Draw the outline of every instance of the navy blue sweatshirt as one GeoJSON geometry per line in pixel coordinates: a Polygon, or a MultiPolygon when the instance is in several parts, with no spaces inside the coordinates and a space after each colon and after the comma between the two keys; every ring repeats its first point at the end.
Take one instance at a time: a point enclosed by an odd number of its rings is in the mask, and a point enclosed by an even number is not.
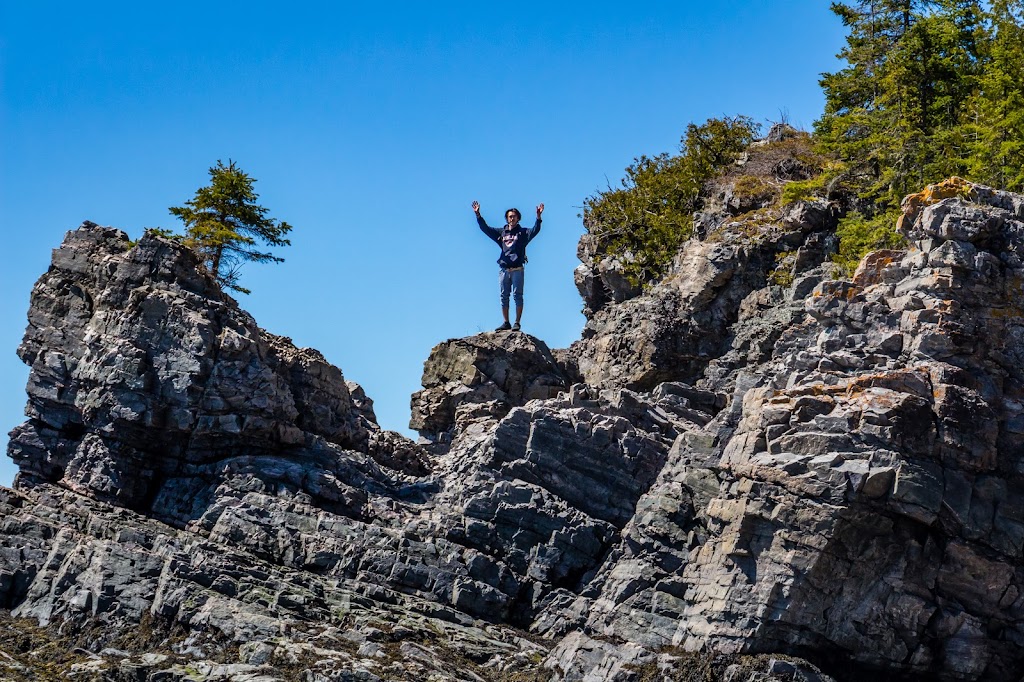
{"type": "Polygon", "coordinates": [[[518,224],[513,230],[506,225],[503,229],[489,227],[481,215],[477,214],[476,218],[481,231],[501,247],[501,254],[497,262],[502,268],[515,268],[523,266],[526,261],[526,245],[540,233],[542,220],[538,217],[533,228],[527,229],[518,224]]]}

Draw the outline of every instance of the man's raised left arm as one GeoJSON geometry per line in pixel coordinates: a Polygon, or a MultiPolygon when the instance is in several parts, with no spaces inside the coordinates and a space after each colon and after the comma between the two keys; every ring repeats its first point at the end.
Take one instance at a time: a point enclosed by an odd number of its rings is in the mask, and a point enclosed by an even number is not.
{"type": "Polygon", "coordinates": [[[535,224],[529,232],[529,237],[531,241],[540,232],[542,223],[542,214],[544,210],[544,204],[540,203],[536,209],[536,219],[535,224]]]}

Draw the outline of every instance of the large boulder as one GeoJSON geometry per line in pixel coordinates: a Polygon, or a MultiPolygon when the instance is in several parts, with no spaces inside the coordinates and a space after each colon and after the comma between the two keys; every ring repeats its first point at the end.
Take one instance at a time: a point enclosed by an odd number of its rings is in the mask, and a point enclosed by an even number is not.
{"type": "Polygon", "coordinates": [[[464,428],[479,418],[496,419],[531,400],[551,398],[569,387],[572,370],[559,362],[544,342],[527,334],[511,332],[493,332],[460,339],[451,339],[435,346],[425,363],[422,381],[423,390],[412,395],[410,427],[432,441],[450,441],[453,429],[464,428]]]}
{"type": "Polygon", "coordinates": [[[584,381],[595,386],[648,390],[663,381],[695,382],[700,379],[710,362],[729,351],[732,331],[745,298],[771,284],[773,279],[789,283],[821,263],[831,252],[826,235],[836,225],[834,213],[825,202],[802,202],[776,213],[769,212],[722,224],[714,234],[705,240],[690,240],[683,245],[667,277],[641,294],[616,305],[606,305],[589,317],[580,340],[570,347],[584,381]]]}
{"type": "MultiPolygon", "coordinates": [[[[182,523],[198,515],[227,471],[253,470],[260,456],[290,457],[304,472],[331,471],[335,490],[322,492],[356,515],[367,479],[388,477],[370,472],[357,473],[346,463],[348,450],[367,450],[380,433],[379,427],[355,406],[341,371],[315,350],[296,348],[289,339],[264,332],[200,267],[195,254],[180,245],[149,233],[132,245],[123,232],[86,223],[68,235],[32,292],[28,328],[18,353],[29,367],[27,421],[13,431],[8,451],[19,467],[18,486],[50,481],[84,494],[182,523]],[[354,476],[347,483],[333,474],[343,471],[354,476]]],[[[283,475],[280,485],[296,486],[295,474],[283,475]]]]}

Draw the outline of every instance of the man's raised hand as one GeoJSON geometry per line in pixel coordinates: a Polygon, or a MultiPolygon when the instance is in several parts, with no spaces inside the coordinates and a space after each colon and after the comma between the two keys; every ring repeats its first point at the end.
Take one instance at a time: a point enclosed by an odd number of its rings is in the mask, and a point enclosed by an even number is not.
{"type": "Polygon", "coordinates": [[[472,209],[474,213],[479,214],[480,210],[480,205],[478,201],[474,200],[471,205],[472,209]]]}
{"type": "Polygon", "coordinates": [[[544,205],[545,204],[541,203],[537,206],[536,210],[537,218],[541,218],[541,214],[543,213],[544,209],[544,205]]]}

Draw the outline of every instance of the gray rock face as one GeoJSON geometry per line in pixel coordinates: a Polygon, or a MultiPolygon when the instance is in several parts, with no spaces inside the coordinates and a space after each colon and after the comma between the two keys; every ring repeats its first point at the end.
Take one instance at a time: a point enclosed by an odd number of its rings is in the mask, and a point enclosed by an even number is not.
{"type": "Polygon", "coordinates": [[[580,239],[576,253],[581,263],[574,272],[574,281],[584,303],[584,313],[588,318],[610,304],[620,303],[637,296],[643,291],[638,284],[630,282],[624,271],[624,264],[620,258],[599,255],[592,235],[586,234],[580,239]]]}
{"type": "MultiPolygon", "coordinates": [[[[704,428],[715,436],[710,443],[686,434],[678,439],[656,481],[641,499],[620,543],[587,588],[571,605],[537,620],[559,633],[577,627],[655,649],[666,646],[724,651],[789,650],[847,659],[855,667],[950,679],[1016,679],[1024,665],[1024,600],[1020,600],[1024,519],[1019,512],[1021,456],[1020,417],[1022,316],[1015,284],[1024,273],[1017,258],[1024,218],[1019,198],[975,186],[971,202],[953,198],[922,208],[903,223],[916,242],[912,251],[878,254],[864,262],[854,282],[823,280],[800,302],[796,282],[788,292],[758,294],[734,325],[734,349],[711,365],[701,385],[734,387],[734,403],[704,428]],[[774,332],[756,320],[769,305],[785,326],[774,332]],[[758,339],[772,339],[770,355],[758,350],[758,339]]],[[[567,636],[552,654],[582,674],[626,662],[628,650],[610,652],[591,664],[578,643],[567,636]]]]}
{"type": "MultiPolygon", "coordinates": [[[[542,607],[579,589],[627,524],[636,500],[653,481],[677,433],[709,420],[725,399],[684,386],[668,387],[652,398],[569,386],[571,369],[538,341],[522,334],[493,335],[442,344],[427,363],[425,383],[439,398],[439,408],[421,396],[429,422],[459,438],[433,458],[398,435],[381,431],[372,420],[372,402],[314,351],[295,349],[286,339],[263,332],[174,244],[149,236],[131,249],[120,232],[88,225],[70,235],[36,288],[22,358],[31,363],[29,421],[14,431],[9,450],[22,467],[15,492],[8,493],[0,556],[0,603],[45,625],[101,623],[106,635],[89,644],[95,653],[146,619],[195,634],[196,644],[175,644],[188,655],[208,662],[213,641],[267,642],[266,660],[288,659],[307,640],[327,637],[328,669],[337,672],[357,666],[383,679],[448,668],[449,649],[432,643],[429,633],[462,628],[475,661],[509,673],[541,662],[547,650],[517,636],[488,634],[491,623],[529,624],[542,607]],[[400,675],[373,664],[380,652],[370,645],[353,653],[335,641],[348,623],[412,632],[412,641],[385,639],[382,656],[404,656],[400,675]],[[145,317],[115,295],[122,290],[163,301],[159,315],[145,317]],[[166,394],[176,419],[155,418],[166,394]],[[64,314],[79,300],[90,300],[86,315],[64,314]],[[162,280],[137,273],[174,272],[188,270],[162,280]],[[320,624],[319,630],[298,625],[304,618],[320,624]]],[[[476,680],[468,662],[455,676],[476,680]]],[[[247,668],[223,674],[241,679],[255,672],[247,668]]]]}
{"type": "Polygon", "coordinates": [[[280,476],[273,485],[296,488],[308,477],[324,503],[360,516],[367,485],[391,485],[390,474],[353,462],[348,449],[368,450],[381,430],[355,407],[341,372],[313,349],[296,349],[287,338],[268,334],[208,277],[197,270],[197,261],[187,249],[148,234],[131,248],[124,233],[86,223],[55,250],[52,267],[33,288],[28,329],[18,354],[30,367],[28,421],[14,430],[8,452],[20,466],[19,487],[46,481],[182,525],[200,514],[219,483],[237,472],[256,471],[265,456],[292,463],[259,475],[280,476]]]}
{"type": "MultiPolygon", "coordinates": [[[[828,207],[804,203],[759,225],[727,221],[682,249],[671,277],[644,293],[604,300],[578,345],[559,352],[523,334],[488,334],[439,344],[424,367],[424,389],[413,397],[413,424],[431,443],[423,448],[376,426],[371,399],[316,353],[262,331],[175,244],[148,236],[131,248],[119,232],[89,225],[70,235],[35,290],[22,356],[31,366],[28,421],[13,432],[9,451],[21,467],[15,491],[0,491],[0,606],[67,639],[68,666],[125,680],[652,679],[690,669],[733,681],[885,678],[1018,680],[1024,665],[1024,314],[1021,303],[1024,198],[972,185],[951,198],[910,202],[901,225],[914,247],[868,256],[851,281],[834,280],[823,262],[832,247],[828,207]]],[[[0,635],[0,675],[29,675],[33,661],[0,635]]]]}
{"type": "Polygon", "coordinates": [[[425,363],[422,381],[424,389],[411,396],[411,427],[429,439],[450,441],[453,430],[463,430],[472,422],[481,418],[500,419],[514,407],[523,405],[529,400],[551,398],[567,388],[571,382],[572,370],[558,362],[544,342],[530,335],[512,332],[482,334],[462,339],[451,339],[435,347],[425,363]]]}
{"type": "Polygon", "coordinates": [[[830,252],[825,235],[834,228],[834,219],[828,206],[822,203],[799,203],[776,216],[770,214],[722,224],[715,234],[704,241],[692,240],[684,244],[668,277],[642,294],[617,305],[604,307],[590,315],[581,339],[571,346],[585,383],[597,386],[620,386],[638,390],[649,390],[662,381],[694,382],[701,378],[709,362],[729,351],[730,332],[739,315],[740,306],[749,295],[766,287],[773,272],[791,280],[818,265],[830,252]],[[782,262],[791,253],[791,262],[782,262]]]}
{"type": "MultiPolygon", "coordinates": [[[[450,607],[384,588],[367,575],[365,582],[326,569],[324,562],[329,550],[346,551],[344,520],[298,501],[235,491],[235,505],[189,529],[180,531],[144,516],[42,483],[28,492],[0,491],[0,507],[4,520],[0,536],[0,571],[7,607],[14,607],[13,615],[46,625],[63,639],[59,647],[88,654],[87,660],[66,662],[61,679],[73,678],[113,680],[199,680],[229,682],[284,680],[389,680],[444,675],[446,679],[479,680],[482,673],[510,674],[534,665],[547,651],[506,627],[481,624],[450,607]],[[276,555],[277,545],[298,552],[308,544],[308,557],[276,555]],[[453,671],[452,660],[462,661],[453,671]]],[[[33,671],[46,660],[22,657],[25,638],[16,638],[8,656],[0,655],[0,671],[6,679],[41,680],[33,671]]],[[[350,567],[357,576],[360,563],[373,564],[373,553],[369,550],[350,567]]],[[[55,656],[52,642],[48,651],[41,647],[38,655],[55,656]]],[[[4,623],[9,632],[19,624],[4,623]]]]}

